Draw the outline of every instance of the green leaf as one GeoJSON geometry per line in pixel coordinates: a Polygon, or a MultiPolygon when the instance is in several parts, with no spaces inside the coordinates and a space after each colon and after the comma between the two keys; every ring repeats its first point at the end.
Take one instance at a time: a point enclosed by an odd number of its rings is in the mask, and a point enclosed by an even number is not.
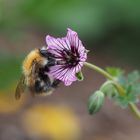
{"type": "Polygon", "coordinates": [[[79,81],[83,81],[84,79],[84,77],[81,71],[77,73],[76,72],[76,76],[79,81]]]}
{"type": "Polygon", "coordinates": [[[130,94],[131,92],[132,94],[132,85],[128,85],[126,88],[126,95],[130,94]]]}
{"type": "Polygon", "coordinates": [[[128,83],[133,83],[139,80],[140,76],[139,72],[135,70],[136,71],[131,72],[133,73],[128,74],[128,83]]]}
{"type": "Polygon", "coordinates": [[[120,68],[112,67],[107,67],[106,70],[108,73],[114,77],[117,77],[123,74],[123,72],[120,68]]]}
{"type": "Polygon", "coordinates": [[[128,101],[130,102],[137,103],[138,101],[138,99],[136,95],[131,93],[127,96],[128,101]]]}
{"type": "Polygon", "coordinates": [[[89,113],[92,114],[93,114],[99,111],[101,108],[104,102],[105,97],[103,92],[99,91],[97,91],[92,95],[90,96],[88,104],[89,113]]]}
{"type": "Polygon", "coordinates": [[[126,78],[123,74],[119,76],[117,80],[122,86],[126,86],[127,82],[127,79],[126,78]]]}
{"type": "Polygon", "coordinates": [[[131,73],[127,75],[129,76],[125,77],[122,70],[115,68],[109,68],[111,67],[107,68],[107,72],[111,74],[112,76],[117,77],[116,79],[119,84],[123,87],[125,91],[125,95],[124,96],[120,96],[120,93],[119,95],[118,91],[111,81],[108,81],[103,84],[100,89],[101,89],[101,90],[106,96],[111,97],[116,101],[118,102],[121,107],[126,108],[130,102],[136,103],[137,101],[138,103],[138,96],[140,93],[140,84],[138,83],[140,76],[139,72],[138,71],[134,71],[131,73]]]}
{"type": "Polygon", "coordinates": [[[126,108],[127,107],[129,102],[127,98],[126,97],[118,96],[116,99],[116,100],[122,108],[126,108]]]}
{"type": "Polygon", "coordinates": [[[117,102],[118,102],[121,107],[126,108],[130,102],[136,103],[137,102],[138,102],[137,96],[131,92],[131,87],[132,86],[128,87],[128,89],[126,93],[126,96],[121,97],[123,96],[119,96],[115,98],[117,102]]]}
{"type": "Polygon", "coordinates": [[[140,93],[140,83],[137,83],[133,85],[132,88],[132,93],[136,95],[139,95],[140,93]]]}

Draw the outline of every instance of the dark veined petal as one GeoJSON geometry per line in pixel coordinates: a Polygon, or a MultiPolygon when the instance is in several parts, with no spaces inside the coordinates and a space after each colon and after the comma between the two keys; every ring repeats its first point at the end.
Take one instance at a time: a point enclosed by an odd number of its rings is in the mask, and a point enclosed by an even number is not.
{"type": "Polygon", "coordinates": [[[80,60],[81,62],[85,62],[87,58],[87,54],[86,50],[83,50],[80,54],[80,60]]]}
{"type": "Polygon", "coordinates": [[[58,79],[64,82],[66,86],[67,85],[68,86],[69,85],[74,81],[78,80],[77,79],[75,75],[75,73],[74,68],[68,69],[70,68],[65,68],[65,67],[61,65],[58,65],[51,67],[50,72],[51,75],[57,79],[58,79]]]}
{"type": "Polygon", "coordinates": [[[46,42],[48,46],[48,49],[60,50],[63,51],[65,49],[69,50],[70,49],[70,45],[68,40],[66,39],[68,38],[55,38],[49,35],[47,35],[46,38],[46,42]]]}
{"type": "Polygon", "coordinates": [[[69,41],[71,46],[77,48],[79,51],[80,48],[79,47],[83,46],[81,40],[79,40],[78,35],[77,33],[69,28],[67,30],[67,36],[65,37],[67,37],[69,41]]]}

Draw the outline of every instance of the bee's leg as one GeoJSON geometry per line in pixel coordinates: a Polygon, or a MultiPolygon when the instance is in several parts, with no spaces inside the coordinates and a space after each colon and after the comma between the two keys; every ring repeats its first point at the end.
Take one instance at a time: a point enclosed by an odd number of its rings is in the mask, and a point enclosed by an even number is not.
{"type": "Polygon", "coordinates": [[[53,66],[57,65],[56,64],[56,63],[55,59],[49,59],[47,64],[45,65],[44,70],[45,72],[49,72],[50,71],[50,67],[53,66]]]}
{"type": "Polygon", "coordinates": [[[47,66],[50,67],[56,65],[56,61],[55,58],[49,58],[48,61],[47,66]]]}
{"type": "Polygon", "coordinates": [[[61,81],[57,79],[56,78],[52,84],[52,87],[55,88],[58,86],[61,81]]]}
{"type": "Polygon", "coordinates": [[[35,92],[38,93],[42,92],[42,88],[43,89],[41,85],[41,80],[36,80],[35,83],[35,92]]]}

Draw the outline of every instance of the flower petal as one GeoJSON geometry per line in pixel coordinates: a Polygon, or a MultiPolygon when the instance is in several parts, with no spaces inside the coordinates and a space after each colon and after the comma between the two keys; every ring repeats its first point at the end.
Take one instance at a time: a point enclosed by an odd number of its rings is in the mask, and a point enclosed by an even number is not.
{"type": "Polygon", "coordinates": [[[80,60],[81,62],[85,62],[87,58],[87,53],[84,49],[82,52],[81,50],[80,56],[80,60]]]}
{"type": "Polygon", "coordinates": [[[61,50],[61,51],[65,49],[69,50],[70,48],[70,44],[68,40],[66,39],[68,38],[55,38],[51,36],[47,35],[46,38],[46,42],[48,46],[48,49],[56,49],[61,50]]]}
{"type": "MultiPolygon", "coordinates": [[[[48,52],[52,54],[56,57],[61,57],[61,51],[60,51],[57,49],[49,49],[51,48],[47,49],[48,52]]],[[[50,45],[50,47],[51,47],[51,46],[50,45]]]]}
{"type": "Polygon", "coordinates": [[[50,72],[50,73],[53,77],[62,81],[66,84],[64,85],[70,85],[71,82],[72,84],[72,82],[77,80],[76,75],[75,77],[75,72],[74,68],[68,69],[70,68],[64,68],[66,67],[59,65],[58,65],[51,67],[50,72]]]}
{"type": "Polygon", "coordinates": [[[67,36],[66,36],[68,39],[70,43],[71,47],[75,47],[75,48],[79,49],[79,47],[83,46],[81,41],[78,37],[78,34],[74,31],[69,28],[67,30],[67,36]]]}

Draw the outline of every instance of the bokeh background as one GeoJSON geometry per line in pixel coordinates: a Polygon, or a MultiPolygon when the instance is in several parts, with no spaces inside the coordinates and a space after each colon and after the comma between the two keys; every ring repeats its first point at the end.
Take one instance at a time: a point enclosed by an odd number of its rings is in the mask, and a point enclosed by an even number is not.
{"type": "Polygon", "coordinates": [[[108,99],[100,112],[93,116],[89,116],[87,109],[87,101],[90,94],[94,92],[105,79],[101,76],[94,72],[83,67],[83,72],[85,76],[85,80],[82,82],[75,82],[71,87],[65,87],[62,83],[60,86],[51,96],[45,97],[39,97],[31,98],[30,95],[24,95],[19,102],[14,99],[14,92],[21,73],[21,65],[24,58],[32,49],[45,45],[45,36],[48,34],[55,36],[65,36],[67,27],[77,31],[86,48],[90,50],[88,57],[88,61],[92,62],[101,67],[112,66],[118,66],[125,69],[126,73],[134,69],[140,69],[140,62],[139,64],[140,57],[140,1],[138,0],[133,1],[129,0],[76,0],[0,0],[0,140],[82,140],[139,140],[140,136],[140,122],[133,116],[129,110],[123,110],[108,99]]]}

